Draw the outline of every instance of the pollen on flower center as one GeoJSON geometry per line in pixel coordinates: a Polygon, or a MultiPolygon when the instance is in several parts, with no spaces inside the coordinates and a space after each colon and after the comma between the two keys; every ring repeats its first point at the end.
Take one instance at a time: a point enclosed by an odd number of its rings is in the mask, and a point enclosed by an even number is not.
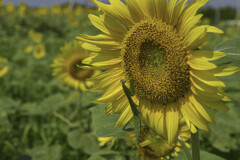
{"type": "Polygon", "coordinates": [[[122,49],[121,53],[123,58],[123,66],[127,77],[133,79],[136,90],[138,96],[144,96],[148,99],[152,101],[157,101],[163,104],[167,104],[176,101],[180,97],[181,97],[188,91],[190,86],[189,71],[190,67],[187,63],[187,54],[185,50],[185,47],[182,41],[182,37],[178,34],[174,27],[165,23],[160,20],[154,19],[147,19],[138,23],[131,28],[122,43],[122,49]]]}

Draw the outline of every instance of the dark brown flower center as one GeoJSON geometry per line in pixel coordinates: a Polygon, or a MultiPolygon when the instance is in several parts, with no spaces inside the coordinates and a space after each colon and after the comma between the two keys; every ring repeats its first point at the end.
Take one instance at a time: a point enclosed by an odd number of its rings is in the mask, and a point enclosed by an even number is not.
{"type": "Polygon", "coordinates": [[[131,28],[125,38],[122,44],[123,48],[121,53],[123,58],[123,64],[127,77],[133,79],[137,94],[140,96],[144,96],[148,99],[152,101],[157,101],[163,104],[167,104],[176,101],[180,97],[181,97],[189,90],[190,84],[190,76],[189,71],[190,67],[187,63],[187,54],[181,37],[173,27],[165,23],[160,20],[154,19],[148,19],[140,22],[131,28]]]}

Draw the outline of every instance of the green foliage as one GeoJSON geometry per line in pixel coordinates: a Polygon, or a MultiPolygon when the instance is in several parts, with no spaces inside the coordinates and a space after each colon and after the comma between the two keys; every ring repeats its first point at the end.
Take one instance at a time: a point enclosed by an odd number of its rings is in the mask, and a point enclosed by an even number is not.
{"type": "Polygon", "coordinates": [[[119,127],[119,128],[114,127],[118,119],[119,115],[108,115],[106,116],[105,112],[104,114],[105,105],[98,105],[90,109],[92,113],[92,122],[95,132],[95,134],[99,137],[105,137],[112,136],[114,135],[123,133],[123,127],[119,127]]]}

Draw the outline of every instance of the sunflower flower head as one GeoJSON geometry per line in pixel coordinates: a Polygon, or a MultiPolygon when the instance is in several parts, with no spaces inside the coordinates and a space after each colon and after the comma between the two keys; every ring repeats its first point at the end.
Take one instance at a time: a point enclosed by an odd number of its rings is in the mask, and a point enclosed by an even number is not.
{"type": "MultiPolygon", "coordinates": [[[[178,141],[174,141],[173,143],[169,144],[167,139],[148,128],[146,127],[142,127],[141,129],[141,133],[140,140],[138,148],[138,154],[140,155],[142,160],[163,160],[170,157],[174,157],[178,155],[176,154],[181,151],[181,143],[178,141]]],[[[187,142],[189,139],[191,135],[189,130],[183,118],[180,119],[180,124],[178,132],[178,137],[182,139],[183,143],[188,147],[190,147],[188,143],[187,142]]],[[[136,140],[135,136],[135,132],[134,131],[132,132],[127,132],[127,135],[126,140],[130,146],[134,146],[136,144],[135,140],[136,140]]]]}
{"type": "Polygon", "coordinates": [[[27,8],[27,4],[25,2],[21,2],[18,9],[18,12],[20,16],[25,16],[26,14],[27,8]]]}
{"type": "Polygon", "coordinates": [[[91,69],[83,69],[78,66],[83,66],[82,61],[86,58],[90,56],[90,53],[82,48],[81,46],[82,45],[77,42],[72,42],[74,43],[66,43],[62,49],[61,47],[61,54],[58,55],[54,60],[52,65],[53,69],[53,75],[56,76],[70,86],[74,87],[76,89],[80,89],[85,92],[87,88],[92,86],[93,84],[92,82],[87,80],[89,78],[99,73],[98,72],[91,69]]]}
{"type": "Polygon", "coordinates": [[[6,6],[6,10],[8,14],[12,14],[15,10],[15,4],[10,2],[11,3],[7,3],[6,6]]]}
{"type": "Polygon", "coordinates": [[[7,63],[8,60],[5,58],[0,57],[0,79],[2,77],[8,72],[9,68],[9,67],[4,64],[7,63]]]}
{"type": "Polygon", "coordinates": [[[37,45],[35,46],[37,47],[34,47],[33,55],[36,59],[40,59],[44,57],[46,54],[45,46],[41,44],[37,45]]]}
{"type": "Polygon", "coordinates": [[[60,5],[58,4],[56,4],[52,6],[51,9],[51,13],[61,16],[62,14],[62,9],[60,5]]]}
{"type": "MultiPolygon", "coordinates": [[[[114,113],[121,114],[116,126],[120,126],[128,122],[133,116],[131,109],[126,96],[122,90],[121,79],[133,79],[136,95],[132,98],[136,104],[140,104],[139,110],[148,122],[150,126],[157,134],[162,135],[167,139],[170,145],[176,140],[180,122],[179,117],[183,116],[188,126],[193,133],[197,132],[196,127],[209,132],[209,123],[216,123],[211,108],[225,111],[229,108],[222,102],[232,100],[223,92],[224,83],[218,79],[218,77],[230,75],[240,70],[238,67],[224,66],[216,66],[212,61],[224,57],[226,53],[201,50],[199,47],[205,43],[209,33],[214,33],[219,34],[224,33],[219,29],[209,25],[198,25],[203,15],[197,13],[198,9],[205,5],[210,0],[195,0],[187,3],[187,0],[125,0],[126,4],[118,0],[109,0],[110,4],[105,4],[96,0],[92,0],[99,8],[98,15],[89,15],[90,22],[103,33],[95,36],[81,35],[76,39],[83,42],[82,46],[86,49],[97,53],[97,54],[84,60],[83,63],[90,65],[92,69],[104,69],[105,71],[100,75],[93,78],[98,83],[91,91],[104,91],[103,96],[94,102],[99,103],[107,103],[106,112],[110,114],[114,113]]],[[[129,82],[125,84],[129,86],[129,82]]]]}

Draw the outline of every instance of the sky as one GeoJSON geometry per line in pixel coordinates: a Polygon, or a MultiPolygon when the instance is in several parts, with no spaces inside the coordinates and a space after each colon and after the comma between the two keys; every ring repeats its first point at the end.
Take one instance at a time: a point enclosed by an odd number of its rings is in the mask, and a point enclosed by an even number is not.
{"type": "MultiPolygon", "coordinates": [[[[51,6],[57,3],[60,4],[65,3],[70,1],[68,0],[5,0],[5,3],[12,2],[16,4],[18,4],[23,1],[24,1],[30,6],[51,6]]],[[[226,6],[230,6],[235,7],[237,6],[237,1],[239,0],[210,0],[210,3],[209,1],[208,6],[217,7],[217,8],[226,6]]],[[[88,5],[92,5],[92,3],[88,0],[74,0],[77,2],[82,4],[87,3],[88,5]]],[[[107,2],[107,0],[98,0],[100,1],[107,2]]]]}

